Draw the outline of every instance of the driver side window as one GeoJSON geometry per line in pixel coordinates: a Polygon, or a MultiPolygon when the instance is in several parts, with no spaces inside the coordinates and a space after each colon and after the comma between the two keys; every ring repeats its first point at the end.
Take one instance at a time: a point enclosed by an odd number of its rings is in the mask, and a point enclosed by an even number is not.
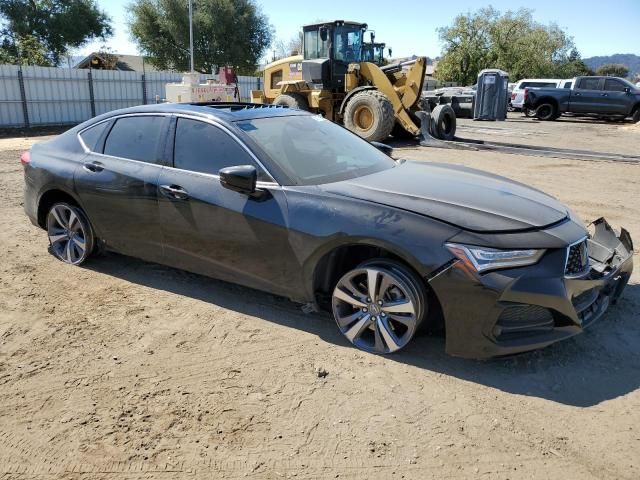
{"type": "Polygon", "coordinates": [[[258,170],[258,179],[262,181],[272,181],[267,175],[240,144],[232,137],[220,128],[201,121],[184,118],[178,118],[177,122],[174,145],[174,167],[180,169],[194,172],[218,175],[220,169],[231,166],[252,165],[258,170]]]}

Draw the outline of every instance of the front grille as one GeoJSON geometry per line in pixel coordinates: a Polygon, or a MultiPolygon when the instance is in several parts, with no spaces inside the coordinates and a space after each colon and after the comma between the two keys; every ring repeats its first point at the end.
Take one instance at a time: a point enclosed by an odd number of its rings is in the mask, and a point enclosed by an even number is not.
{"type": "Polygon", "coordinates": [[[587,239],[570,246],[568,249],[565,270],[565,276],[579,276],[587,272],[589,268],[589,260],[587,246],[587,239]]]}
{"type": "Polygon", "coordinates": [[[499,317],[494,330],[495,336],[502,340],[519,336],[544,333],[553,330],[554,326],[554,319],[551,311],[544,307],[533,305],[524,305],[522,306],[513,306],[505,308],[499,317]]]}

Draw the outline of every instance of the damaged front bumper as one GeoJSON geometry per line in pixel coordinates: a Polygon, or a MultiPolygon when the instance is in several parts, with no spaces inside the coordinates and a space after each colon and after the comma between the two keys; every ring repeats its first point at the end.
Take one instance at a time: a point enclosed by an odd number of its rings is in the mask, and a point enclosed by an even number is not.
{"type": "Polygon", "coordinates": [[[429,281],[440,301],[446,325],[446,349],[449,354],[470,358],[485,358],[514,354],[540,348],[580,333],[604,314],[607,309],[621,294],[631,275],[633,267],[633,245],[629,233],[623,229],[618,235],[603,218],[593,222],[594,232],[585,239],[561,249],[549,249],[538,263],[533,266],[499,270],[483,274],[472,272],[457,260],[429,281]],[[577,272],[570,268],[573,256],[584,255],[584,268],[577,272]],[[587,250],[581,250],[583,244],[587,250]]]}

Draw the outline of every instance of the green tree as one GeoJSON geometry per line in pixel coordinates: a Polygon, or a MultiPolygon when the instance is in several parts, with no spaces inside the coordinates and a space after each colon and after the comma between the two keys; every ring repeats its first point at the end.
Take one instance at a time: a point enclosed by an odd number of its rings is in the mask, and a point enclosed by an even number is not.
{"type": "Polygon", "coordinates": [[[512,81],[527,77],[533,78],[554,76],[561,69],[575,71],[579,66],[580,58],[571,38],[555,24],[545,25],[533,21],[532,10],[521,9],[516,12],[508,11],[504,14],[489,6],[478,11],[456,17],[452,25],[438,29],[443,48],[442,58],[438,65],[437,75],[439,79],[467,84],[474,83],[480,70],[487,68],[498,68],[508,72],[512,81]],[[573,70],[568,66],[571,61],[573,70]]]}
{"type": "Polygon", "coordinates": [[[59,65],[70,48],[77,48],[92,40],[100,38],[104,39],[112,34],[109,17],[97,7],[95,0],[1,0],[0,5],[0,57],[12,63],[26,63],[40,65],[59,65]]]}
{"type": "Polygon", "coordinates": [[[570,53],[566,60],[557,63],[556,72],[551,76],[561,78],[570,78],[578,76],[593,75],[596,73],[588,67],[582,60],[578,51],[574,48],[570,53]]]}
{"type": "Polygon", "coordinates": [[[620,64],[604,64],[597,69],[596,72],[598,75],[607,76],[615,76],[625,78],[629,75],[629,69],[626,65],[620,64]]]}
{"type": "MultiPolygon", "coordinates": [[[[259,60],[272,41],[273,30],[266,17],[253,0],[198,0],[193,3],[194,59],[194,69],[204,73],[211,72],[214,66],[233,65],[239,74],[254,73],[259,60]]],[[[161,69],[171,68],[185,71],[189,69],[189,35],[188,4],[186,0],[135,0],[129,7],[130,19],[129,24],[132,35],[141,49],[155,66],[161,69]]]]}

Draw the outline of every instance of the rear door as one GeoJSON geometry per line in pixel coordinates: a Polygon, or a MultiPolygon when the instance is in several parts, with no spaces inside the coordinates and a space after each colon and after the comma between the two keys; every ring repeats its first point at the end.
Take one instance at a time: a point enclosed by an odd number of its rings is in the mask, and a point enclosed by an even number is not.
{"type": "Polygon", "coordinates": [[[278,293],[284,293],[285,273],[292,265],[296,265],[296,258],[288,242],[287,205],[284,192],[261,167],[253,156],[230,130],[223,126],[192,118],[178,117],[173,120],[173,166],[163,170],[159,180],[159,207],[165,244],[166,262],[175,267],[278,293]],[[259,185],[269,193],[262,198],[258,199],[221,187],[218,172],[222,167],[254,164],[259,173],[259,185]]]}
{"type": "Polygon", "coordinates": [[[158,218],[158,179],[166,159],[165,149],[170,117],[161,115],[131,115],[117,118],[109,123],[109,129],[96,143],[85,159],[82,167],[77,170],[75,177],[76,189],[99,238],[111,248],[122,253],[152,261],[162,261],[162,241],[158,218]]]}
{"type": "Polygon", "coordinates": [[[600,113],[602,109],[603,79],[596,77],[584,77],[577,80],[577,83],[571,93],[569,111],[573,113],[600,113]]]}
{"type": "Polygon", "coordinates": [[[631,110],[633,100],[632,96],[625,92],[625,90],[628,86],[623,82],[614,78],[607,78],[604,82],[604,89],[602,93],[602,108],[608,113],[627,115],[631,110]]]}

